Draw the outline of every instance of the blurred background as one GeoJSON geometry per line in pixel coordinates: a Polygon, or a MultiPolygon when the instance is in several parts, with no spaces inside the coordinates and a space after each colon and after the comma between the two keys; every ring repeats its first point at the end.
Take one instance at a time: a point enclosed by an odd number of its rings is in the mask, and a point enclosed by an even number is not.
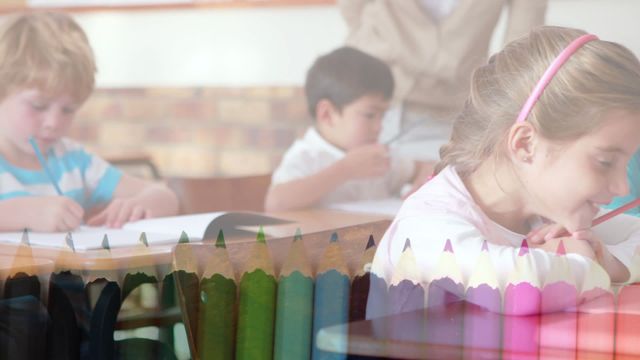
{"type": "MultiPolygon", "coordinates": [[[[276,167],[284,151],[309,125],[302,88],[306,70],[317,56],[342,45],[348,31],[334,0],[220,0],[216,1],[178,0],[2,0],[0,4],[3,14],[27,7],[60,7],[74,16],[87,32],[98,62],[97,89],[78,115],[70,135],[109,159],[148,156],[163,176],[233,176],[268,173],[276,167]]],[[[546,23],[582,28],[605,39],[622,43],[640,55],[640,0],[549,0],[546,23]]],[[[505,26],[503,18],[492,41],[492,53],[503,45],[500,28],[505,26]]]]}

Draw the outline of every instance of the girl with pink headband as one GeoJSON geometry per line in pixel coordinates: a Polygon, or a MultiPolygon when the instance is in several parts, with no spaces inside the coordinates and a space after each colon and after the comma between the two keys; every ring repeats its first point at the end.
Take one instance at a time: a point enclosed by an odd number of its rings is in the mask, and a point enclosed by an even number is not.
{"type": "MultiPolygon", "coordinates": [[[[429,282],[447,241],[451,241],[453,251],[464,278],[469,279],[485,241],[501,287],[507,283],[507,275],[514,272],[524,238],[528,239],[529,252],[527,258],[540,285],[552,270],[556,251],[562,242],[570,271],[562,275],[580,291],[584,282],[594,271],[608,274],[601,286],[606,287],[612,282],[627,282],[635,279],[631,258],[640,240],[640,219],[623,214],[592,229],[591,222],[601,210],[601,206],[628,192],[626,164],[640,145],[640,62],[629,50],[618,44],[601,40],[580,30],[556,27],[542,27],[511,43],[473,73],[469,97],[454,123],[451,139],[440,151],[441,160],[436,169],[437,175],[407,199],[380,243],[371,270],[387,281],[392,278],[408,238],[425,286],[429,282]]],[[[381,315],[376,308],[368,317],[381,315]]]]}

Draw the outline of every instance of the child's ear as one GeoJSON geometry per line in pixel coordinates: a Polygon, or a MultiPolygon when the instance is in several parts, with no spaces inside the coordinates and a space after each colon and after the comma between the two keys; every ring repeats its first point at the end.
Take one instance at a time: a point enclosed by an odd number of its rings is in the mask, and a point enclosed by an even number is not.
{"type": "Polygon", "coordinates": [[[534,156],[538,135],[535,128],[528,122],[520,122],[522,123],[517,123],[512,126],[508,134],[507,145],[508,154],[514,161],[519,162],[530,163],[534,156]]]}
{"type": "Polygon", "coordinates": [[[332,102],[327,99],[322,99],[317,103],[316,108],[316,122],[323,124],[327,126],[331,126],[334,124],[336,109],[332,102]]]}

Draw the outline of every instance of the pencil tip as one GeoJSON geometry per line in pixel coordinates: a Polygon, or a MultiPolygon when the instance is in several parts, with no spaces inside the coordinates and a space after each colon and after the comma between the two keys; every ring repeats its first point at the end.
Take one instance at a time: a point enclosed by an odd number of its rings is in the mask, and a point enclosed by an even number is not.
{"type": "Polygon", "coordinates": [[[189,243],[189,238],[186,232],[184,231],[182,231],[182,232],[179,239],[178,243],[180,244],[184,244],[189,243]]]}
{"type": "Polygon", "coordinates": [[[338,241],[338,236],[337,232],[333,232],[331,235],[330,242],[333,243],[338,241]]]}
{"type": "Polygon", "coordinates": [[[453,253],[453,249],[452,244],[450,239],[447,239],[446,242],[445,246],[444,251],[447,252],[453,253]]]}
{"type": "Polygon", "coordinates": [[[260,226],[259,229],[256,240],[257,240],[258,243],[266,243],[265,236],[263,228],[263,226],[260,226]]]}
{"type": "Polygon", "coordinates": [[[23,231],[21,239],[21,244],[30,246],[29,236],[28,234],[28,230],[26,227],[23,231]]]}
{"type": "Polygon", "coordinates": [[[373,235],[369,235],[368,241],[366,246],[365,250],[367,250],[375,246],[375,243],[373,235]]]}
{"type": "Polygon", "coordinates": [[[558,245],[557,252],[556,250],[557,255],[566,255],[566,249],[562,240],[560,240],[558,245]]]}
{"type": "Polygon", "coordinates": [[[406,238],[403,250],[403,252],[406,251],[406,250],[411,248],[410,239],[408,238],[406,238]]]}
{"type": "Polygon", "coordinates": [[[522,240],[521,247],[518,256],[523,256],[529,253],[529,247],[526,238],[522,240]]]}
{"type": "Polygon", "coordinates": [[[488,252],[488,243],[486,239],[484,240],[483,241],[481,252],[482,251],[488,252]]]}
{"type": "Polygon", "coordinates": [[[70,232],[69,231],[65,237],[65,241],[66,243],[73,252],[75,253],[76,251],[72,236],[70,232]]]}
{"type": "Polygon", "coordinates": [[[110,251],[110,247],[108,237],[106,233],[105,233],[103,237],[102,244],[101,243],[102,248],[110,251]]]}
{"type": "Polygon", "coordinates": [[[296,241],[302,240],[302,236],[301,229],[298,227],[296,230],[293,241],[295,242],[296,241]]]}
{"type": "Polygon", "coordinates": [[[145,232],[141,232],[139,240],[145,247],[149,247],[148,242],[145,232]]]}
{"type": "Polygon", "coordinates": [[[220,229],[216,240],[215,247],[220,248],[226,248],[226,246],[223,231],[224,230],[220,229]]]}

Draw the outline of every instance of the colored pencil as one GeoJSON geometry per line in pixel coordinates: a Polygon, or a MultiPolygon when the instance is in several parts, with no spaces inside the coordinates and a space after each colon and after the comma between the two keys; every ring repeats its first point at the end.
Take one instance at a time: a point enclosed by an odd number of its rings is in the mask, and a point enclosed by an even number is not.
{"type": "MultiPolygon", "coordinates": [[[[374,240],[373,235],[369,235],[367,243],[355,275],[352,281],[350,294],[349,317],[350,322],[365,320],[367,313],[367,305],[371,288],[372,277],[371,268],[376,249],[376,245],[374,240]]],[[[347,359],[354,360],[364,359],[365,358],[357,355],[349,355],[347,359]]],[[[384,289],[386,292],[386,283],[384,283],[384,289]]],[[[375,279],[372,281],[378,281],[381,279],[375,279]]],[[[374,279],[377,276],[373,275],[374,279]]]]}
{"type": "MultiPolygon", "coordinates": [[[[343,258],[343,253],[338,241],[338,234],[333,232],[330,242],[325,251],[317,271],[314,299],[313,330],[313,340],[312,359],[342,359],[346,358],[346,348],[343,354],[333,353],[329,353],[319,350],[316,341],[316,336],[319,330],[325,327],[346,323],[348,320],[349,302],[350,280],[349,272],[345,261],[343,258]]],[[[343,337],[346,338],[346,332],[343,337]]]]}
{"type": "Polygon", "coordinates": [[[399,340],[409,340],[416,337],[420,338],[424,337],[425,331],[425,319],[424,315],[425,297],[425,292],[422,283],[422,272],[418,267],[416,261],[409,239],[406,239],[402,252],[396,264],[391,280],[388,297],[389,301],[389,314],[394,315],[422,310],[423,316],[419,316],[408,327],[408,324],[394,321],[388,324],[390,328],[386,329],[392,334],[394,339],[399,340]]]}
{"type": "Polygon", "coordinates": [[[274,359],[287,359],[296,360],[309,359],[311,352],[311,342],[313,311],[313,281],[311,269],[304,246],[300,229],[298,229],[280,274],[278,289],[275,332],[274,359]]]}
{"type": "Polygon", "coordinates": [[[462,357],[464,309],[464,283],[463,276],[455,258],[451,242],[448,238],[429,284],[426,305],[427,316],[426,333],[426,341],[434,347],[433,353],[439,354],[435,357],[441,358],[456,359],[462,357]]]}
{"type": "Polygon", "coordinates": [[[249,259],[245,266],[241,276],[239,294],[238,323],[236,345],[236,360],[253,360],[272,359],[273,353],[273,348],[275,313],[277,285],[271,259],[262,228],[260,228],[256,241],[253,246],[249,259]]]}
{"type": "Polygon", "coordinates": [[[424,309],[425,299],[424,289],[422,286],[422,274],[417,265],[416,260],[410,245],[410,240],[406,239],[402,254],[398,260],[393,273],[389,289],[389,298],[390,314],[398,314],[415,310],[424,309]]]}
{"type": "Polygon", "coordinates": [[[391,280],[391,275],[386,273],[387,269],[383,267],[376,268],[376,263],[372,262],[370,270],[370,275],[369,293],[367,298],[366,317],[367,319],[371,319],[389,315],[388,296],[388,287],[391,280]]]}
{"type": "Polygon", "coordinates": [[[186,311],[186,317],[183,316],[188,337],[197,341],[198,328],[200,295],[200,284],[198,272],[198,261],[193,248],[190,244],[179,243],[175,247],[174,252],[173,277],[178,293],[186,311]]]}
{"type": "Polygon", "coordinates": [[[592,266],[586,274],[579,300],[578,310],[577,351],[576,359],[581,360],[612,360],[614,356],[615,342],[614,338],[615,332],[615,298],[613,293],[610,289],[610,277],[601,266],[592,266]]]}
{"type": "Polygon", "coordinates": [[[566,258],[566,253],[563,242],[561,240],[556,253],[551,259],[551,266],[544,282],[541,297],[541,307],[539,353],[541,358],[573,359],[576,355],[577,337],[577,315],[576,310],[578,293],[572,271],[566,258]]]}
{"type": "MultiPolygon", "coordinates": [[[[123,280],[122,293],[122,298],[124,299],[136,288],[144,284],[150,284],[144,289],[153,289],[153,293],[151,295],[156,292],[155,296],[151,296],[157,302],[159,288],[160,284],[158,282],[159,278],[157,269],[155,265],[148,265],[129,269],[123,280]]],[[[145,232],[141,232],[137,245],[131,249],[132,251],[139,254],[143,257],[151,256],[145,232]]],[[[186,237],[186,233],[182,235],[186,237]]]]}
{"type": "Polygon", "coordinates": [[[500,315],[502,308],[502,297],[496,272],[490,257],[487,241],[485,240],[474,269],[467,285],[464,324],[464,359],[491,359],[499,356],[501,347],[501,331],[502,319],[500,315]]]}
{"type": "Polygon", "coordinates": [[[40,301],[41,297],[41,287],[36,268],[33,259],[32,250],[30,246],[28,231],[25,229],[22,235],[21,242],[16,252],[13,269],[19,268],[22,269],[20,272],[11,274],[4,280],[3,298],[11,298],[29,295],[33,296],[40,301]]]}
{"type": "Polygon", "coordinates": [[[362,320],[366,319],[366,311],[370,288],[371,276],[371,265],[376,248],[373,235],[370,235],[360,262],[357,272],[356,272],[352,281],[350,296],[349,317],[350,322],[362,320]]]}
{"type": "Polygon", "coordinates": [[[200,284],[199,330],[197,351],[201,360],[230,360],[234,358],[236,305],[237,295],[237,290],[235,274],[229,258],[222,230],[220,230],[214,248],[208,259],[200,284]]]}
{"type": "Polygon", "coordinates": [[[59,196],[63,196],[63,193],[46,162],[46,160],[43,155],[33,136],[29,137],[29,141],[40,164],[51,183],[59,196]]]}
{"type": "Polygon", "coordinates": [[[527,242],[523,240],[519,253],[516,258],[515,267],[509,275],[505,289],[503,310],[505,315],[503,322],[503,358],[508,359],[537,359],[539,351],[538,345],[539,337],[541,298],[540,284],[538,274],[530,254],[527,242]]]}
{"type": "MultiPolygon", "coordinates": [[[[640,284],[631,284],[623,287],[619,290],[617,300],[615,342],[615,356],[616,360],[626,360],[635,359],[640,356],[640,341],[638,341],[638,334],[640,334],[640,284]]],[[[632,262],[637,265],[640,260],[640,256],[638,256],[639,247],[632,258],[632,262]]]]}
{"type": "MultiPolygon", "coordinates": [[[[591,227],[594,227],[610,219],[627,211],[636,207],[640,206],[640,197],[631,201],[596,218],[592,222],[591,227]]],[[[557,235],[561,237],[569,235],[568,231],[564,230],[557,235]]]]}

